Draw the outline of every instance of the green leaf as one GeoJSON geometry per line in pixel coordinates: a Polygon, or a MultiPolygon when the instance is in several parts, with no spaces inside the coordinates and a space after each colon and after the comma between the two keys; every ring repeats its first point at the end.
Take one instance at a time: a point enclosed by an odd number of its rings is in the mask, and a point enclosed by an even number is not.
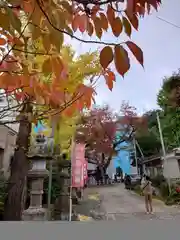
{"type": "Polygon", "coordinates": [[[9,16],[9,19],[12,26],[20,35],[21,33],[21,23],[20,19],[16,16],[12,10],[13,9],[11,9],[7,7],[6,9],[9,16]]]}

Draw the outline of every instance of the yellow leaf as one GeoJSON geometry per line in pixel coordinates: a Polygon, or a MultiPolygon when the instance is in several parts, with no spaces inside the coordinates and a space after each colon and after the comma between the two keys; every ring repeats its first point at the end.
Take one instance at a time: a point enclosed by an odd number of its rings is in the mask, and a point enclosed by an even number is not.
{"type": "Polygon", "coordinates": [[[64,8],[68,11],[69,14],[72,14],[72,6],[66,1],[61,1],[60,3],[63,7],[64,8]]]}
{"type": "Polygon", "coordinates": [[[51,43],[49,38],[49,34],[44,34],[42,38],[43,40],[43,44],[45,51],[49,52],[51,49],[51,43]]]}
{"type": "Polygon", "coordinates": [[[55,30],[52,30],[50,35],[50,39],[51,43],[55,46],[58,52],[59,52],[62,46],[64,40],[64,36],[63,33],[60,32],[55,30]]]}

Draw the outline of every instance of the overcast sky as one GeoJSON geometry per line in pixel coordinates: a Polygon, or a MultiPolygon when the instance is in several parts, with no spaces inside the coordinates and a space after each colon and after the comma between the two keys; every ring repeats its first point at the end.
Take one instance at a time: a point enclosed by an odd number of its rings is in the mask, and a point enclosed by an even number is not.
{"type": "MultiPolygon", "coordinates": [[[[163,5],[158,13],[154,12],[151,16],[148,16],[140,22],[140,27],[138,32],[133,31],[132,40],[142,48],[144,55],[145,63],[144,61],[145,70],[137,63],[135,59],[131,58],[131,69],[124,79],[117,75],[117,80],[111,93],[106,87],[103,79],[99,81],[97,90],[98,94],[96,98],[97,104],[107,103],[115,110],[119,110],[122,100],[128,101],[138,109],[138,112],[142,112],[157,107],[156,100],[157,93],[161,86],[163,77],[169,75],[180,67],[180,21],[179,10],[180,4],[179,0],[163,0],[163,5]],[[158,16],[179,26],[178,28],[158,19],[158,16]]],[[[79,53],[95,48],[94,45],[79,43],[73,41],[73,45],[79,53]]],[[[113,41],[118,41],[120,42],[124,40],[123,38],[119,39],[113,38],[110,33],[102,40],[113,41]]]]}

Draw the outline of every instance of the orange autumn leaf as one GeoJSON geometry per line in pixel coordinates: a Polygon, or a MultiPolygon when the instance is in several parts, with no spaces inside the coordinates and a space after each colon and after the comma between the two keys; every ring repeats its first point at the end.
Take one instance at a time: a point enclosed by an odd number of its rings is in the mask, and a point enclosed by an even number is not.
{"type": "Polygon", "coordinates": [[[114,20],[115,16],[115,13],[110,4],[108,4],[107,11],[107,16],[108,20],[110,23],[114,20]]]}
{"type": "Polygon", "coordinates": [[[79,15],[76,14],[72,21],[72,28],[74,32],[76,32],[79,26],[79,20],[78,22],[79,15]]]}
{"type": "Polygon", "coordinates": [[[114,72],[113,72],[109,70],[106,71],[106,72],[108,75],[110,79],[111,77],[111,80],[115,82],[116,80],[114,72]]]}
{"type": "Polygon", "coordinates": [[[94,5],[91,10],[91,14],[92,20],[95,16],[96,18],[96,14],[98,13],[99,10],[100,12],[100,6],[98,5],[94,5]]]}
{"type": "Polygon", "coordinates": [[[129,15],[129,13],[125,11],[126,15],[127,15],[128,19],[132,25],[137,31],[139,26],[139,21],[137,16],[134,14],[133,15],[129,15]]]}
{"type": "Polygon", "coordinates": [[[119,36],[121,33],[123,28],[121,20],[119,17],[116,17],[116,18],[112,20],[111,25],[114,36],[119,37],[119,36]]]}
{"type": "Polygon", "coordinates": [[[121,46],[120,45],[116,45],[114,49],[115,53],[114,51],[114,59],[117,72],[124,77],[124,74],[128,71],[130,67],[130,63],[127,51],[121,46]]]}
{"type": "Polygon", "coordinates": [[[108,70],[108,72],[107,70],[104,76],[106,81],[106,83],[110,91],[112,91],[113,87],[113,83],[115,80],[115,74],[111,71],[108,70]]]}
{"type": "Polygon", "coordinates": [[[13,38],[13,43],[19,46],[23,46],[24,44],[24,42],[20,39],[16,37],[13,38]]]}
{"type": "Polygon", "coordinates": [[[133,0],[129,0],[127,1],[126,12],[128,13],[129,17],[131,17],[132,19],[134,12],[136,3],[137,2],[133,0]]]}
{"type": "Polygon", "coordinates": [[[75,33],[77,30],[78,29],[83,33],[86,31],[88,22],[88,16],[87,18],[86,14],[84,14],[80,15],[76,14],[72,22],[72,28],[75,33]]]}
{"type": "Polygon", "coordinates": [[[104,47],[100,53],[100,63],[103,68],[106,69],[108,66],[113,60],[113,52],[111,47],[107,46],[105,47],[104,47]]]}
{"type": "Polygon", "coordinates": [[[34,6],[33,1],[29,0],[23,0],[22,2],[22,6],[25,12],[28,13],[32,13],[33,9],[34,6]]]}
{"type": "Polygon", "coordinates": [[[74,108],[75,108],[74,104],[70,106],[65,109],[64,108],[63,114],[68,117],[72,117],[74,112],[74,108]]]}
{"type": "Polygon", "coordinates": [[[107,18],[104,13],[100,13],[100,17],[101,25],[102,28],[107,31],[108,27],[108,22],[107,18]]]}
{"type": "Polygon", "coordinates": [[[131,25],[126,17],[123,16],[122,20],[125,32],[130,38],[131,36],[132,30],[131,25]]]}
{"type": "Polygon", "coordinates": [[[5,45],[6,44],[6,40],[4,38],[0,38],[0,45],[5,45]]]}
{"type": "Polygon", "coordinates": [[[80,15],[78,19],[79,29],[83,34],[87,28],[88,18],[86,15],[87,14],[84,14],[80,15]]]}
{"type": "Polygon", "coordinates": [[[99,17],[95,17],[94,20],[94,24],[96,35],[100,40],[102,36],[103,31],[102,33],[101,23],[101,19],[99,17]]]}
{"type": "Polygon", "coordinates": [[[143,65],[144,61],[143,53],[141,49],[134,43],[130,41],[127,41],[126,44],[133,54],[139,63],[144,67],[143,65]]]}
{"type": "Polygon", "coordinates": [[[87,27],[87,31],[89,36],[92,36],[93,34],[94,29],[93,24],[89,21],[88,20],[87,27]]]}

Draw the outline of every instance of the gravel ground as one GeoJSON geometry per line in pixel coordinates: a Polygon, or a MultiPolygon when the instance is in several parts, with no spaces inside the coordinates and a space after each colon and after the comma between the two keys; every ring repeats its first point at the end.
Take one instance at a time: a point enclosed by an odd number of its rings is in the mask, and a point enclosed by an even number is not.
{"type": "Polygon", "coordinates": [[[94,220],[104,220],[108,221],[111,220],[115,220],[119,221],[127,219],[136,220],[149,220],[156,219],[161,220],[172,219],[172,220],[176,219],[180,219],[180,209],[175,207],[167,206],[161,201],[155,199],[153,200],[154,214],[152,215],[148,215],[145,213],[144,198],[131,191],[124,189],[124,184],[120,184],[116,185],[102,186],[97,186],[86,189],[84,195],[84,200],[80,204],[75,207],[76,214],[84,215],[90,217],[94,220]]]}
{"type": "Polygon", "coordinates": [[[84,215],[90,217],[94,220],[104,220],[106,219],[105,212],[102,207],[102,197],[104,196],[100,196],[98,192],[99,189],[95,187],[91,187],[91,188],[86,189],[84,193],[84,197],[83,199],[78,205],[74,206],[74,209],[77,215],[80,214],[80,215],[84,215]]]}

